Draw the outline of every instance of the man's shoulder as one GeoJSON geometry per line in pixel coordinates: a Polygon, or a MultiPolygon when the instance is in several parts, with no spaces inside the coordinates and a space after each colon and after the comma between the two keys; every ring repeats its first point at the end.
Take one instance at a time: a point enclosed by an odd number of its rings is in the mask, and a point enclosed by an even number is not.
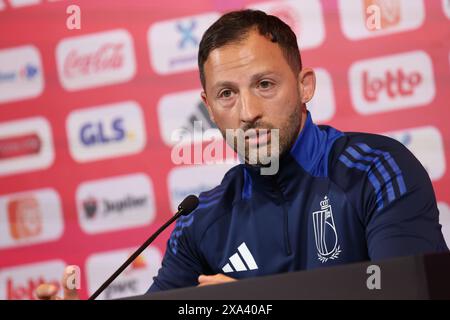
{"type": "Polygon", "coordinates": [[[367,182],[374,184],[378,181],[382,182],[400,174],[404,171],[409,171],[409,167],[414,167],[421,164],[403,144],[396,140],[387,136],[376,134],[357,132],[345,132],[343,136],[336,140],[330,153],[329,158],[329,175],[330,179],[342,188],[346,190],[354,188],[359,184],[367,182]]]}

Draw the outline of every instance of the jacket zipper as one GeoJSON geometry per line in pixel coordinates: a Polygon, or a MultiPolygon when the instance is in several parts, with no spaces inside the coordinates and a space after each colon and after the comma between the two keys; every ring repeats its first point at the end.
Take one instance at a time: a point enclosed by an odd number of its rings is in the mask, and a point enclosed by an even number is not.
{"type": "Polygon", "coordinates": [[[283,211],[283,233],[285,250],[287,255],[291,255],[292,252],[290,243],[289,239],[288,224],[288,211],[286,207],[286,201],[283,194],[281,190],[278,186],[276,182],[275,181],[274,186],[276,192],[281,199],[283,211]]]}

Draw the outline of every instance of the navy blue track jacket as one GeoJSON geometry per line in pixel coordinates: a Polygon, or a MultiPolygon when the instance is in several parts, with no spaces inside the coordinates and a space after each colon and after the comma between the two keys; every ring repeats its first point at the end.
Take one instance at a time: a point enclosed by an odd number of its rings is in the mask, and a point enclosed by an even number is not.
{"type": "Polygon", "coordinates": [[[289,154],[280,158],[280,169],[276,175],[261,175],[259,168],[243,164],[236,166],[227,172],[219,186],[201,194],[199,207],[191,214],[178,220],[168,242],[162,266],[148,292],[198,285],[197,279],[200,274],[213,274],[222,273],[237,279],[371,260],[433,252],[448,251],[440,226],[436,201],[431,182],[423,166],[400,142],[384,136],[361,133],[343,133],[329,126],[318,126],[313,123],[309,111],[304,127],[289,154]]]}

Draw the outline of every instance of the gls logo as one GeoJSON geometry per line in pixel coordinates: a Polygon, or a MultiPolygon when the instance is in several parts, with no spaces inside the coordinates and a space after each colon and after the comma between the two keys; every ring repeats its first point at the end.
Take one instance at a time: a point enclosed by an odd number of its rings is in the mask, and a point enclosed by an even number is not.
{"type": "Polygon", "coordinates": [[[140,152],[144,148],[146,141],[146,137],[141,108],[136,102],[128,101],[109,105],[90,108],[86,110],[76,110],[69,115],[67,122],[67,130],[71,155],[77,162],[84,162],[113,157],[126,155],[140,152]]]}
{"type": "Polygon", "coordinates": [[[356,110],[362,114],[369,114],[390,111],[397,109],[409,108],[422,106],[431,103],[435,96],[435,85],[432,62],[429,56],[424,51],[414,51],[412,52],[404,53],[367,60],[359,61],[355,63],[350,67],[349,76],[351,95],[356,110]]]}
{"type": "MultiPolygon", "coordinates": [[[[107,127],[105,129],[105,124],[101,122],[90,122],[82,126],[80,134],[80,139],[82,143],[86,146],[91,146],[97,144],[103,144],[122,141],[126,138],[126,132],[124,128],[124,118],[119,117],[112,120],[110,133],[106,132],[109,131],[107,127]]],[[[130,134],[131,139],[133,134],[130,134]]]]}

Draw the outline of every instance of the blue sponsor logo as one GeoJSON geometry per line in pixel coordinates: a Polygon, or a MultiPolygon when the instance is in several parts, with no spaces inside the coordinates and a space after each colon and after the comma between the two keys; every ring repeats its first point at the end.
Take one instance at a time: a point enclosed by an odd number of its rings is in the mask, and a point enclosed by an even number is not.
{"type": "Polygon", "coordinates": [[[6,71],[0,71],[0,82],[10,82],[22,79],[30,81],[37,77],[39,73],[39,68],[31,63],[27,63],[27,64],[18,70],[6,71]]]}
{"type": "Polygon", "coordinates": [[[191,20],[188,24],[183,24],[180,22],[177,23],[176,26],[177,31],[181,34],[181,38],[177,46],[181,49],[185,49],[186,46],[190,44],[196,49],[199,43],[198,40],[194,35],[193,33],[197,26],[197,22],[195,20],[191,20]]]}
{"type": "Polygon", "coordinates": [[[85,124],[81,127],[80,134],[80,141],[86,146],[91,146],[101,144],[105,144],[122,141],[126,139],[126,132],[124,128],[124,122],[123,118],[119,117],[113,119],[109,127],[101,122],[89,122],[85,124]]]}
{"type": "Polygon", "coordinates": [[[180,38],[177,45],[180,53],[173,58],[169,60],[169,65],[174,68],[177,65],[192,64],[197,61],[197,50],[199,43],[198,39],[194,33],[197,27],[197,20],[191,20],[188,22],[177,22],[175,25],[176,31],[180,34],[180,38]]]}

